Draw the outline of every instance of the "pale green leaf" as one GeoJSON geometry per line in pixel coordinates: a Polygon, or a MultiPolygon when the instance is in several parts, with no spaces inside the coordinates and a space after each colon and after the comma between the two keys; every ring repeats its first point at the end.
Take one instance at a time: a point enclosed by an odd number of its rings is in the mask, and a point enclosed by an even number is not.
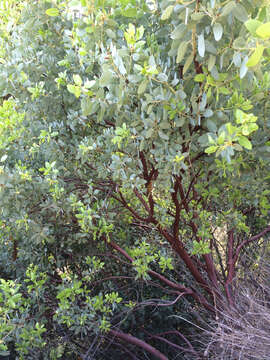
{"type": "Polygon", "coordinates": [[[228,88],[224,87],[219,87],[218,90],[221,94],[228,95],[230,94],[230,90],[228,88]]]}
{"type": "Polygon", "coordinates": [[[165,140],[169,140],[168,134],[167,136],[163,131],[162,133],[161,129],[159,132],[158,130],[158,133],[160,137],[161,138],[165,140]]]}
{"type": "Polygon", "coordinates": [[[216,62],[216,56],[215,56],[211,54],[209,57],[208,64],[208,70],[211,71],[216,62]]]}
{"type": "Polygon", "coordinates": [[[116,37],[116,36],[115,32],[110,29],[107,29],[106,32],[107,36],[113,39],[117,38],[116,37]]]}
{"type": "Polygon", "coordinates": [[[236,4],[235,5],[235,1],[231,1],[224,6],[220,15],[221,17],[229,15],[235,8],[236,4]]]}
{"type": "Polygon", "coordinates": [[[245,76],[248,70],[247,65],[246,67],[247,60],[248,62],[248,57],[245,57],[245,58],[242,62],[240,69],[240,79],[243,79],[245,76]]]}
{"type": "Polygon", "coordinates": [[[263,24],[259,21],[254,19],[251,19],[247,21],[246,20],[245,25],[246,27],[249,32],[254,36],[258,35],[256,33],[257,28],[263,24]]]}
{"type": "Polygon", "coordinates": [[[184,34],[187,30],[187,28],[185,24],[181,23],[180,25],[176,27],[170,36],[172,40],[173,39],[174,40],[182,38],[184,34]]]}
{"type": "Polygon", "coordinates": [[[144,79],[146,80],[143,80],[140,84],[138,88],[138,95],[140,95],[144,93],[147,87],[148,83],[148,79],[144,79]]]}
{"type": "Polygon", "coordinates": [[[243,136],[240,136],[238,140],[239,144],[243,147],[249,150],[253,149],[252,148],[252,145],[250,141],[249,141],[247,137],[243,136]]]}
{"type": "Polygon", "coordinates": [[[161,19],[161,20],[165,21],[165,20],[169,19],[173,11],[174,7],[174,5],[169,5],[171,6],[168,6],[162,14],[161,19]]]}
{"type": "Polygon", "coordinates": [[[133,18],[137,16],[137,9],[134,7],[130,8],[129,8],[122,11],[122,14],[123,16],[133,18]]]}
{"type": "Polygon", "coordinates": [[[256,31],[256,34],[260,37],[264,39],[270,38],[270,22],[268,22],[258,27],[256,31]]]}
{"type": "Polygon", "coordinates": [[[217,127],[215,122],[209,119],[206,121],[206,123],[207,129],[212,132],[215,133],[217,131],[217,127]]]}
{"type": "Polygon", "coordinates": [[[198,74],[194,77],[194,81],[197,82],[203,82],[205,78],[205,75],[203,74],[198,74]]]}
{"type": "Polygon", "coordinates": [[[193,61],[193,54],[191,53],[186,60],[186,61],[183,68],[183,75],[186,73],[193,61]]]}
{"type": "Polygon", "coordinates": [[[187,48],[188,42],[186,41],[182,41],[178,48],[176,63],[180,63],[185,55],[187,48]]]}
{"type": "Polygon", "coordinates": [[[246,22],[248,20],[248,16],[247,12],[245,8],[242,4],[239,3],[238,2],[233,10],[233,14],[238,20],[242,22],[246,22]]]}
{"type": "Polygon", "coordinates": [[[210,154],[216,152],[218,148],[218,146],[209,146],[211,147],[207,147],[205,150],[205,153],[210,154]]]}
{"type": "Polygon", "coordinates": [[[210,109],[206,109],[204,113],[203,114],[204,117],[207,118],[212,116],[213,115],[213,111],[210,109]]]}
{"type": "Polygon", "coordinates": [[[215,40],[218,41],[222,38],[223,32],[223,26],[219,23],[215,23],[213,27],[213,31],[215,40]]]}
{"type": "Polygon", "coordinates": [[[92,113],[94,102],[91,101],[90,98],[86,98],[88,97],[84,98],[83,98],[81,102],[81,107],[83,115],[83,116],[87,116],[92,114],[92,113]]]}
{"type": "Polygon", "coordinates": [[[151,137],[153,134],[153,128],[151,128],[147,130],[145,134],[145,138],[147,139],[151,137]]]}
{"type": "Polygon", "coordinates": [[[76,85],[81,86],[82,84],[82,80],[80,76],[81,75],[76,74],[74,76],[73,74],[73,79],[76,85]]]}
{"type": "Polygon", "coordinates": [[[51,9],[47,9],[46,12],[47,15],[53,17],[55,17],[59,15],[59,10],[56,8],[49,8],[51,9]]]}
{"type": "Polygon", "coordinates": [[[205,44],[204,35],[203,33],[199,35],[198,38],[198,52],[201,57],[204,57],[205,51],[205,44]]]}
{"type": "Polygon", "coordinates": [[[262,45],[257,45],[257,46],[251,57],[249,59],[246,64],[247,67],[252,67],[258,64],[263,54],[264,48],[264,46],[262,45]]]}
{"type": "Polygon", "coordinates": [[[81,90],[80,87],[76,86],[77,85],[68,84],[67,87],[68,91],[73,94],[74,94],[76,98],[79,98],[81,94],[81,90]]]}

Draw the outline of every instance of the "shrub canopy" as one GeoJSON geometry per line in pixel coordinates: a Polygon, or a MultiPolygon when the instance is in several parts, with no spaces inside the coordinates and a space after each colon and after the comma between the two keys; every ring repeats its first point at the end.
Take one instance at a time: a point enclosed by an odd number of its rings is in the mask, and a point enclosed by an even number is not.
{"type": "Polygon", "coordinates": [[[144,352],[161,359],[173,356],[185,347],[186,354],[200,357],[185,337],[179,333],[179,319],[164,320],[173,315],[185,316],[187,309],[204,309],[211,316],[223,306],[234,306],[235,289],[233,285],[242,254],[254,244],[258,247],[270,230],[269,217],[270,124],[268,99],[270,82],[269,69],[270,13],[266,1],[152,1],[137,0],[43,1],[10,2],[2,9],[0,91],[3,101],[0,110],[0,128],[1,266],[0,304],[2,349],[12,340],[21,359],[38,358],[40,353],[45,359],[67,358],[68,354],[107,356],[104,344],[113,336],[112,350],[119,356],[134,350],[133,345],[137,346],[140,358],[146,358],[144,352]],[[137,310],[141,317],[145,305],[167,310],[158,310],[155,325],[135,327],[137,310]],[[170,343],[157,332],[177,336],[170,343]],[[122,340],[131,345],[123,350],[122,340]]]}

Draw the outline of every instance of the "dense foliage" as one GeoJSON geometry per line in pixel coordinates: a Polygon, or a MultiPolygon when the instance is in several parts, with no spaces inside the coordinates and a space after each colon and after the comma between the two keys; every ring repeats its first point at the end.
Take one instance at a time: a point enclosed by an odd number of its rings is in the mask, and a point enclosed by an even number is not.
{"type": "MultiPolygon", "coordinates": [[[[203,351],[192,340],[191,321],[199,326],[201,319],[210,319],[235,307],[238,298],[235,278],[246,270],[241,259],[255,245],[258,250],[270,231],[269,216],[270,125],[268,100],[270,83],[269,68],[270,14],[266,1],[247,0],[243,2],[215,0],[174,1],[114,0],[49,1],[3,2],[0,50],[0,94],[3,100],[0,109],[0,196],[1,200],[0,253],[0,346],[3,354],[13,347],[19,359],[65,359],[77,357],[90,359],[170,359],[179,356],[202,359],[203,351]]],[[[248,268],[256,267],[260,252],[256,250],[248,268]]]]}

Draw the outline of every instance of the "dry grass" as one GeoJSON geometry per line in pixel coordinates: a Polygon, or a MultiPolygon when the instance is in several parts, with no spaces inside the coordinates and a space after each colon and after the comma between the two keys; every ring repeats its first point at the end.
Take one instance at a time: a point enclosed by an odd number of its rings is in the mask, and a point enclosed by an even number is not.
{"type": "Polygon", "coordinates": [[[265,261],[260,263],[257,268],[244,274],[243,278],[236,281],[234,285],[235,301],[235,308],[229,308],[225,305],[223,310],[220,314],[219,318],[216,323],[211,326],[211,330],[205,331],[208,338],[208,344],[204,353],[205,359],[222,360],[270,360],[270,264],[265,261]]]}

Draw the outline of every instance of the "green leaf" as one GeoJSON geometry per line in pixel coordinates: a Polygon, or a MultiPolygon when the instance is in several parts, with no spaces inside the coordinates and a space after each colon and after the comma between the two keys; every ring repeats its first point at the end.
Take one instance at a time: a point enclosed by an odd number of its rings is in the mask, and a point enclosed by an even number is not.
{"type": "Polygon", "coordinates": [[[216,62],[216,56],[215,56],[211,54],[209,57],[208,64],[208,70],[211,71],[214,66],[216,62]]]}
{"type": "Polygon", "coordinates": [[[174,5],[169,5],[171,6],[168,6],[162,14],[161,19],[163,21],[164,21],[170,18],[171,15],[174,8],[174,5]]]}
{"type": "Polygon", "coordinates": [[[267,13],[267,7],[265,6],[262,8],[261,9],[259,13],[258,20],[262,22],[265,20],[267,13]]]}
{"type": "Polygon", "coordinates": [[[207,108],[203,114],[204,117],[207,118],[212,116],[213,115],[213,111],[212,110],[208,108],[208,110],[207,108]]]}
{"type": "Polygon", "coordinates": [[[81,94],[81,90],[80,87],[76,86],[77,85],[68,84],[67,87],[68,91],[74,95],[75,95],[76,98],[79,98],[81,94]]]}
{"type": "Polygon", "coordinates": [[[254,36],[258,35],[256,33],[257,28],[261,25],[263,24],[259,21],[254,19],[251,19],[247,21],[246,20],[245,25],[246,27],[249,32],[254,36]]]}
{"type": "Polygon", "coordinates": [[[178,118],[174,119],[174,120],[176,127],[181,127],[183,126],[185,122],[185,118],[183,117],[178,118]]]}
{"type": "Polygon", "coordinates": [[[5,162],[8,156],[7,154],[6,154],[2,156],[0,160],[0,162],[5,162]]]}
{"type": "Polygon", "coordinates": [[[263,54],[264,48],[264,46],[262,45],[257,45],[257,46],[254,52],[247,62],[246,65],[248,67],[252,67],[258,64],[263,54]]]}
{"type": "Polygon", "coordinates": [[[193,54],[191,53],[186,60],[186,61],[183,68],[183,74],[185,74],[189,68],[193,61],[193,54]]]}
{"type": "Polygon", "coordinates": [[[138,95],[140,95],[144,93],[147,87],[148,83],[148,79],[144,79],[140,84],[138,88],[138,92],[137,90],[138,95]]]}
{"type": "Polygon", "coordinates": [[[217,131],[217,127],[215,122],[209,119],[206,121],[206,123],[207,129],[212,132],[215,133],[217,131]]]}
{"type": "Polygon", "coordinates": [[[73,74],[73,79],[76,85],[81,86],[82,84],[82,80],[80,76],[81,75],[76,74],[74,76],[73,74]]]}
{"type": "Polygon", "coordinates": [[[248,15],[246,10],[244,6],[239,3],[238,2],[233,10],[233,14],[238,20],[242,22],[246,22],[248,19],[248,15]]]}
{"type": "Polygon", "coordinates": [[[248,60],[248,59],[246,56],[245,58],[242,62],[240,69],[240,79],[243,79],[245,76],[248,70],[248,66],[247,68],[246,64],[248,60]]]}
{"type": "Polygon", "coordinates": [[[240,136],[238,140],[239,144],[243,147],[249,150],[253,149],[252,148],[252,145],[250,141],[244,136],[240,136]]]}
{"type": "Polygon", "coordinates": [[[188,41],[185,41],[181,42],[178,48],[177,57],[176,62],[179,63],[181,62],[185,54],[187,49],[188,41]]]}
{"type": "Polygon", "coordinates": [[[201,57],[204,57],[205,51],[205,46],[204,35],[203,33],[199,35],[198,38],[198,52],[201,57]]]}
{"type": "Polygon", "coordinates": [[[133,8],[129,8],[122,11],[122,15],[126,17],[135,18],[137,15],[137,10],[134,6],[133,8]]]}
{"type": "Polygon", "coordinates": [[[106,32],[107,36],[113,39],[116,39],[116,35],[115,32],[110,29],[107,29],[106,32]]]}
{"type": "MultiPolygon", "coordinates": [[[[219,134],[218,138],[217,143],[220,145],[224,144],[225,138],[226,136],[225,131],[223,131],[219,134]]],[[[230,128],[231,124],[229,122],[227,125],[227,129],[230,130],[230,128]],[[228,126],[229,124],[229,128],[228,126]]]]}
{"type": "Polygon", "coordinates": [[[187,30],[186,26],[184,25],[186,24],[181,23],[180,25],[176,27],[170,36],[173,40],[182,38],[184,34],[187,30]]]}
{"type": "Polygon", "coordinates": [[[159,132],[158,130],[158,133],[160,137],[161,138],[165,140],[169,140],[168,134],[167,136],[163,131],[162,133],[161,129],[159,132]]]}
{"type": "Polygon", "coordinates": [[[92,99],[85,97],[87,98],[83,98],[81,102],[81,107],[83,115],[83,116],[87,116],[91,114],[92,113],[93,105],[94,103],[90,100],[92,99]]]}
{"type": "Polygon", "coordinates": [[[218,41],[222,38],[223,30],[223,28],[221,24],[219,23],[215,23],[213,27],[213,31],[215,40],[218,41]]]}
{"type": "Polygon", "coordinates": [[[234,9],[236,5],[234,1],[231,1],[224,6],[220,15],[221,17],[229,15],[234,9]]]}
{"type": "Polygon", "coordinates": [[[247,130],[248,134],[247,135],[251,134],[253,132],[258,130],[258,125],[255,123],[250,123],[246,125],[247,130]]]}
{"type": "Polygon", "coordinates": [[[194,81],[197,82],[203,82],[205,78],[205,75],[203,74],[198,74],[194,77],[194,81]]]}
{"type": "Polygon", "coordinates": [[[49,8],[51,9],[47,9],[46,12],[47,15],[53,17],[55,17],[59,15],[59,10],[56,8],[49,8]]]}
{"type": "Polygon", "coordinates": [[[228,95],[231,93],[229,89],[225,87],[219,87],[218,90],[221,94],[228,95]]]}
{"type": "Polygon", "coordinates": [[[210,154],[216,152],[218,148],[218,146],[209,146],[211,147],[207,147],[205,150],[205,153],[210,154]]]}
{"type": "Polygon", "coordinates": [[[270,38],[270,22],[268,22],[260,26],[256,29],[256,34],[260,37],[264,39],[270,38]]]}
{"type": "Polygon", "coordinates": [[[147,130],[145,134],[145,138],[147,139],[151,137],[153,134],[153,128],[151,128],[147,130]]]}

